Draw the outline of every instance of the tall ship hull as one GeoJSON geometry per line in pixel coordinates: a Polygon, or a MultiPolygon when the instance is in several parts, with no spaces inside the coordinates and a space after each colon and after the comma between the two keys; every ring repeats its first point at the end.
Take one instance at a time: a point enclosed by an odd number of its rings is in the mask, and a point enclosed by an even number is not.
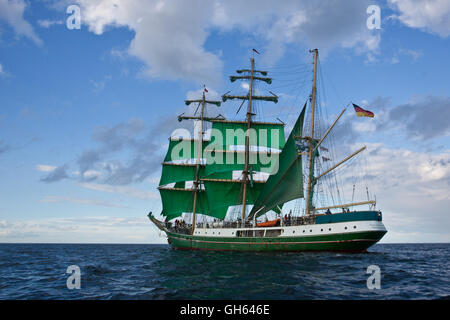
{"type": "MultiPolygon", "coordinates": [[[[260,88],[254,89],[255,82],[272,84],[272,78],[267,77],[268,72],[255,69],[254,57],[250,59],[250,68],[236,71],[237,75],[230,76],[231,83],[239,80],[248,82],[248,93],[222,94],[222,101],[216,101],[205,98],[208,91],[205,86],[201,98],[184,102],[195,107],[195,112],[189,115],[181,114],[177,120],[194,120],[194,136],[173,135],[169,139],[168,150],[163,162],[159,187],[162,203],[161,220],[151,213],[147,216],[167,237],[168,242],[174,249],[199,250],[245,251],[340,251],[363,252],[382,238],[387,231],[383,224],[381,211],[375,209],[376,201],[371,199],[366,185],[367,201],[354,202],[355,183],[353,187],[352,202],[344,201],[339,190],[339,184],[334,173],[336,169],[366,149],[362,147],[340,161],[334,161],[336,145],[330,141],[329,134],[344,112],[345,108],[325,132],[319,125],[315,115],[320,109],[316,100],[316,85],[318,50],[314,48],[313,90],[301,110],[295,123],[291,128],[289,136],[285,140],[285,123],[278,118],[278,122],[255,120],[256,111],[264,101],[278,103],[279,97],[269,90],[271,95],[260,95],[260,88]],[[216,109],[229,100],[241,100],[236,116],[247,101],[245,120],[229,120],[220,114],[213,116],[207,114],[208,106],[216,109]],[[304,208],[293,213],[288,208],[292,201],[302,202],[304,208]],[[349,210],[353,207],[368,205],[370,210],[349,210]]],[[[357,116],[374,117],[373,113],[354,105],[357,116]]]]}
{"type": "Polygon", "coordinates": [[[357,212],[318,216],[314,217],[314,224],[304,224],[284,226],[237,228],[215,226],[200,226],[195,229],[194,234],[189,234],[189,228],[185,230],[167,227],[164,223],[157,221],[150,213],[149,217],[167,236],[168,243],[175,249],[184,250],[208,250],[231,251],[298,251],[328,251],[351,252],[365,252],[368,248],[376,243],[384,236],[387,231],[382,221],[382,214],[378,211],[362,211],[357,212]]]}

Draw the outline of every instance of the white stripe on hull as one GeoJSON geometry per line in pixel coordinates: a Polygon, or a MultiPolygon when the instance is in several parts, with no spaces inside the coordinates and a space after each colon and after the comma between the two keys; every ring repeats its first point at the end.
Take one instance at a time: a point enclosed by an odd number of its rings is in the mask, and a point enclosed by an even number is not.
{"type": "Polygon", "coordinates": [[[370,231],[386,231],[384,224],[380,221],[372,221],[353,221],[334,223],[319,224],[309,225],[289,226],[246,228],[196,228],[194,232],[195,236],[215,237],[219,238],[224,237],[236,237],[236,231],[242,231],[249,230],[257,232],[282,229],[280,237],[316,236],[321,235],[328,235],[370,231]]]}

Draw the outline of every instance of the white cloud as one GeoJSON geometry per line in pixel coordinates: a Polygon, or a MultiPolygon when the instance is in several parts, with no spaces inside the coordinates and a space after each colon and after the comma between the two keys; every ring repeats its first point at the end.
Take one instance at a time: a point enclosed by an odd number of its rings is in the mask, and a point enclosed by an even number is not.
{"type": "Polygon", "coordinates": [[[424,54],[423,53],[421,50],[404,49],[400,49],[399,51],[401,54],[408,55],[411,57],[412,57],[413,61],[415,61],[424,54]]]}
{"type": "Polygon", "coordinates": [[[357,190],[355,199],[366,200],[364,183],[369,186],[369,190],[372,195],[376,195],[377,205],[384,213],[383,219],[388,229],[388,233],[384,241],[395,242],[401,239],[406,242],[429,241],[450,241],[450,236],[446,228],[450,223],[448,212],[450,205],[450,195],[448,191],[450,180],[450,150],[437,154],[422,152],[415,152],[405,149],[391,149],[382,144],[365,143],[368,147],[363,157],[359,159],[360,165],[355,162],[340,171],[343,181],[347,181],[343,194],[352,196],[352,187],[355,175],[360,177],[356,184],[357,190]],[[421,233],[421,238],[414,237],[404,238],[414,233],[421,233]],[[367,165],[361,164],[367,160],[367,165]],[[365,176],[365,181],[361,178],[365,176]]]}
{"type": "Polygon", "coordinates": [[[172,1],[168,2],[158,1],[124,0],[102,1],[78,0],[79,4],[82,6],[83,20],[88,26],[89,30],[97,34],[102,34],[108,26],[119,27],[127,27],[136,32],[128,50],[130,54],[139,58],[146,63],[146,69],[142,72],[151,78],[174,79],[187,79],[199,82],[217,83],[222,67],[222,63],[218,57],[203,48],[207,35],[206,29],[208,22],[208,9],[213,7],[209,2],[193,1],[172,1]]]}
{"type": "Polygon", "coordinates": [[[39,171],[44,172],[49,172],[53,171],[57,168],[56,166],[46,165],[36,165],[36,169],[39,171]]]}
{"type": "Polygon", "coordinates": [[[95,92],[99,92],[105,89],[107,82],[111,80],[113,78],[109,75],[105,75],[102,80],[97,81],[91,80],[90,81],[94,89],[92,90],[95,92]]]}
{"type": "Polygon", "coordinates": [[[8,74],[4,69],[2,64],[0,62],[0,76],[8,76],[8,74]]]}
{"type": "Polygon", "coordinates": [[[393,56],[390,60],[390,63],[395,64],[399,63],[400,61],[400,57],[401,55],[408,56],[412,58],[412,62],[416,62],[423,54],[424,53],[420,50],[404,49],[399,49],[393,56]]]}
{"type": "Polygon", "coordinates": [[[164,243],[168,243],[160,234],[154,225],[145,217],[113,217],[95,216],[93,217],[59,218],[20,220],[4,220],[0,221],[0,242],[6,243],[23,242],[46,243],[50,242],[55,243],[164,243]]]}
{"type": "Polygon", "coordinates": [[[70,203],[89,205],[98,206],[110,207],[123,208],[129,209],[129,207],[114,203],[95,199],[85,199],[69,197],[61,196],[45,196],[44,198],[40,200],[40,202],[49,203],[69,202],[70,203]]]}
{"type": "Polygon", "coordinates": [[[241,82],[241,88],[243,88],[245,90],[249,90],[249,83],[245,82],[241,82]]]}
{"type": "MultiPolygon", "coordinates": [[[[95,179],[96,179],[102,176],[103,174],[102,172],[95,170],[87,170],[81,174],[81,178],[88,180],[95,179]]],[[[71,173],[74,175],[80,177],[80,173],[79,171],[75,171],[71,173]]]]}
{"type": "Polygon", "coordinates": [[[401,22],[410,27],[422,29],[429,32],[437,34],[442,37],[448,37],[450,34],[450,1],[446,0],[389,0],[391,6],[399,12],[398,18],[401,22]]]}
{"type": "Polygon", "coordinates": [[[103,184],[87,183],[82,183],[81,186],[88,189],[104,192],[122,194],[132,198],[136,198],[145,200],[154,199],[159,199],[159,195],[155,192],[147,191],[140,190],[132,187],[122,186],[115,186],[103,184]]]}
{"type": "Polygon", "coordinates": [[[374,132],[376,129],[376,124],[373,122],[368,123],[360,122],[353,122],[353,129],[357,132],[361,133],[370,132],[374,132]]]}
{"type": "MultiPolygon", "coordinates": [[[[5,77],[3,78],[10,77],[11,75],[11,74],[5,70],[4,66],[0,63],[0,77],[5,77]]],[[[0,31],[0,35],[1,37],[1,33],[0,31]]],[[[1,38],[0,40],[1,42],[1,38]]]]}
{"type": "MultiPolygon", "coordinates": [[[[203,89],[197,89],[199,90],[189,91],[186,94],[186,99],[190,100],[194,100],[201,99],[202,97],[203,89]]],[[[207,100],[221,100],[220,95],[213,89],[207,86],[208,93],[205,92],[205,96],[207,100]]]]}
{"type": "Polygon", "coordinates": [[[24,36],[28,38],[38,45],[42,45],[43,43],[39,36],[35,33],[33,28],[23,17],[24,12],[27,6],[24,0],[0,0],[0,19],[5,21],[13,28],[17,35],[24,36]]]}
{"type": "Polygon", "coordinates": [[[239,1],[235,0],[221,1],[179,0],[175,1],[121,0],[78,0],[83,12],[83,23],[87,24],[89,30],[99,35],[112,27],[125,27],[134,31],[135,35],[128,49],[128,53],[141,59],[147,66],[143,73],[151,78],[192,80],[202,84],[207,83],[213,86],[217,85],[221,77],[222,65],[219,52],[208,52],[205,48],[205,43],[211,31],[227,32],[236,29],[262,40],[267,44],[262,59],[269,63],[276,61],[284,54],[285,46],[292,43],[309,47],[317,47],[324,51],[335,47],[356,48],[359,53],[378,50],[380,35],[369,30],[366,26],[368,0],[355,0],[340,2],[330,0],[318,2],[292,0],[284,1],[282,6],[272,0],[256,1],[239,1]]]}

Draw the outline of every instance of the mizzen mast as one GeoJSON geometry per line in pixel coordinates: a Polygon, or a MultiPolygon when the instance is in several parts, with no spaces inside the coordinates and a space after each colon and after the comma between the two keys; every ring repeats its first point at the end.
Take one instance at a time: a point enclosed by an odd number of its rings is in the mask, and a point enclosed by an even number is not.
{"type": "Polygon", "coordinates": [[[367,204],[375,204],[375,200],[370,200],[362,202],[343,204],[345,205],[330,206],[319,208],[315,208],[313,205],[313,200],[314,186],[318,180],[366,149],[365,146],[350,155],[316,177],[314,175],[314,163],[315,153],[320,144],[321,144],[346,110],[346,108],[344,108],[337,118],[326,132],[320,140],[314,139],[315,119],[316,92],[318,53],[318,49],[310,50],[310,52],[314,52],[314,60],[313,83],[311,97],[311,124],[310,137],[305,137],[305,139],[309,141],[309,151],[307,152],[309,163],[309,169],[307,183],[307,194],[305,212],[308,215],[314,213],[315,211],[333,208],[355,206],[367,204]]]}

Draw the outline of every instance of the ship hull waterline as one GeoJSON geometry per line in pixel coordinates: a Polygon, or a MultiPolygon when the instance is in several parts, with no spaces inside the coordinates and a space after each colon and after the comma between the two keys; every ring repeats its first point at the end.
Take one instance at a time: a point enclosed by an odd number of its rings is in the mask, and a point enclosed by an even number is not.
{"type": "Polygon", "coordinates": [[[318,251],[359,252],[365,252],[370,247],[376,243],[385,235],[387,231],[381,221],[346,221],[339,223],[331,223],[286,227],[231,229],[212,228],[210,229],[197,229],[194,235],[175,232],[157,225],[160,229],[166,233],[168,242],[174,250],[202,250],[225,251],[287,252],[318,251]],[[233,229],[233,234],[240,230],[250,232],[262,232],[262,230],[282,230],[284,236],[268,237],[267,236],[261,237],[256,236],[248,237],[227,236],[227,231],[229,235],[233,229]],[[214,231],[215,235],[211,235],[214,231]]]}
{"type": "Polygon", "coordinates": [[[206,250],[229,251],[292,251],[296,252],[303,251],[330,251],[353,252],[364,252],[382,238],[385,232],[381,231],[373,232],[360,232],[349,235],[339,234],[332,236],[319,236],[287,238],[237,238],[210,239],[203,237],[172,233],[167,233],[168,241],[173,249],[186,250],[206,250]]]}

